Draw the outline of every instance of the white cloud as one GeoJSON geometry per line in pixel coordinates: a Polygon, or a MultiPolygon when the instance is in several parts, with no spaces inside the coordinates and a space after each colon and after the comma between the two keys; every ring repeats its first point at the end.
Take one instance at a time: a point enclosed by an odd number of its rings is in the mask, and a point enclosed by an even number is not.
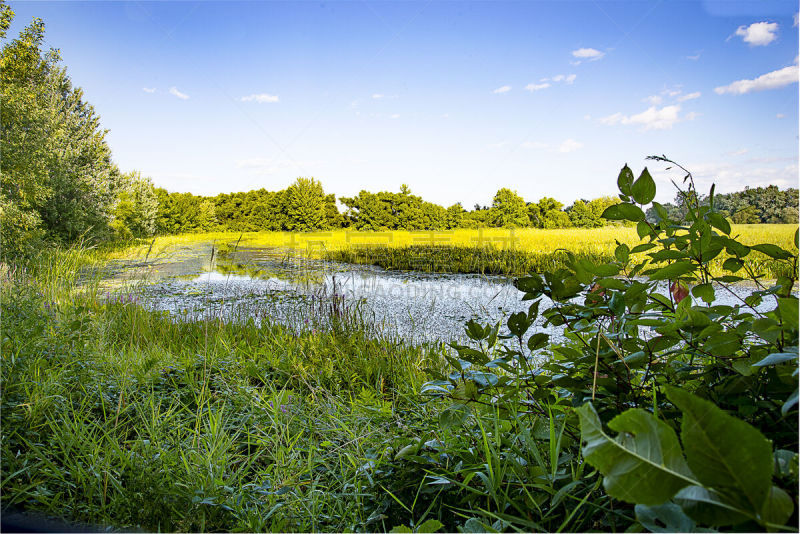
{"type": "Polygon", "coordinates": [[[694,61],[696,61],[700,59],[701,55],[700,53],[695,54],[697,55],[687,56],[686,55],[686,59],[694,61]]]}
{"type": "Polygon", "coordinates": [[[576,50],[572,51],[572,56],[579,59],[586,59],[592,61],[598,60],[604,57],[605,53],[595,49],[591,48],[581,48],[576,50]]]}
{"type": "Polygon", "coordinates": [[[609,125],[615,125],[621,123],[625,117],[622,113],[618,112],[614,114],[606,117],[598,119],[602,124],[609,125]]]}
{"type": "Polygon", "coordinates": [[[525,89],[532,92],[544,89],[551,87],[553,83],[564,83],[569,85],[573,83],[577,77],[576,73],[567,75],[559,74],[549,78],[541,78],[538,83],[533,82],[524,87],[525,89]]]}
{"type": "Polygon", "coordinates": [[[551,84],[546,82],[542,82],[537,84],[533,83],[526,85],[525,89],[531,92],[537,91],[540,90],[547,88],[551,86],[551,84]]]}
{"type": "Polygon", "coordinates": [[[239,98],[243,102],[249,102],[253,101],[259,103],[275,103],[279,102],[279,97],[276,95],[272,95],[265,93],[259,94],[253,94],[239,98]]]}
{"type": "Polygon", "coordinates": [[[694,92],[682,96],[678,98],[678,102],[682,102],[699,98],[701,96],[701,92],[694,92]]]}
{"type": "Polygon", "coordinates": [[[652,105],[659,105],[662,103],[663,99],[660,95],[651,95],[642,100],[652,105]]]}
{"type": "Polygon", "coordinates": [[[509,92],[512,89],[511,86],[505,85],[498,88],[493,91],[494,94],[501,94],[509,92]]]}
{"type": "Polygon", "coordinates": [[[782,119],[786,116],[785,115],[781,113],[777,113],[779,114],[776,114],[776,118],[778,119],[782,119]]]}
{"type": "Polygon", "coordinates": [[[772,185],[796,187],[798,167],[796,162],[790,161],[770,161],[763,158],[752,158],[742,161],[721,163],[701,162],[687,164],[687,168],[691,169],[698,189],[707,191],[712,183],[717,183],[717,192],[722,193],[741,190],[746,186],[753,187],[772,185]]]}
{"type": "Polygon", "coordinates": [[[372,95],[373,100],[374,99],[380,99],[384,98],[385,95],[384,94],[376,93],[372,95]]]}
{"type": "MultiPolygon", "coordinates": [[[[651,106],[646,110],[635,115],[627,116],[621,113],[616,113],[612,115],[599,119],[602,124],[611,125],[623,124],[626,125],[641,125],[644,130],[657,129],[671,129],[673,125],[681,120],[679,116],[680,106],[676,105],[670,105],[659,109],[655,106],[651,106]]],[[[697,116],[693,114],[690,118],[687,114],[686,118],[690,120],[697,116]]]]}
{"type": "Polygon", "coordinates": [[[659,109],[653,106],[640,113],[623,119],[623,124],[635,124],[642,125],[645,130],[654,129],[670,129],[679,120],[678,115],[681,106],[671,105],[659,109]]]}
{"type": "Polygon", "coordinates": [[[398,114],[393,114],[388,118],[393,119],[397,119],[401,116],[398,114]]]}
{"type": "Polygon", "coordinates": [[[558,74],[550,79],[554,82],[564,82],[567,84],[572,84],[575,80],[577,76],[576,74],[572,74],[568,75],[558,74]]]}
{"type": "Polygon", "coordinates": [[[685,120],[693,120],[700,116],[701,116],[701,114],[697,112],[691,111],[693,112],[690,112],[685,115],[685,120]]]}
{"type": "Polygon", "coordinates": [[[147,93],[149,93],[151,94],[156,92],[156,88],[151,88],[143,87],[142,90],[147,93]]]}
{"type": "Polygon", "coordinates": [[[793,17],[793,27],[798,27],[799,21],[798,23],[798,18],[800,14],[800,13],[795,13],[793,17]]]}
{"type": "Polygon", "coordinates": [[[731,152],[727,155],[734,156],[740,156],[745,154],[749,152],[749,149],[745,148],[741,148],[739,149],[731,152]]]}
{"type": "Polygon", "coordinates": [[[557,150],[562,153],[567,153],[575,151],[583,147],[583,143],[576,141],[572,139],[568,139],[563,141],[557,150]]]}
{"type": "Polygon", "coordinates": [[[743,38],[743,41],[747,43],[751,46],[765,46],[774,41],[777,37],[778,23],[757,22],[747,26],[741,26],[736,30],[735,35],[743,38]]]}
{"type": "Polygon", "coordinates": [[[179,98],[180,99],[185,100],[189,99],[189,95],[186,94],[181,92],[175,87],[174,86],[169,89],[169,93],[179,98]]]}
{"type": "Polygon", "coordinates": [[[747,79],[736,81],[726,86],[722,86],[715,88],[715,92],[720,95],[728,93],[733,94],[744,94],[759,91],[780,88],[790,84],[798,82],[798,65],[793,65],[765,74],[754,79],[747,79]]]}

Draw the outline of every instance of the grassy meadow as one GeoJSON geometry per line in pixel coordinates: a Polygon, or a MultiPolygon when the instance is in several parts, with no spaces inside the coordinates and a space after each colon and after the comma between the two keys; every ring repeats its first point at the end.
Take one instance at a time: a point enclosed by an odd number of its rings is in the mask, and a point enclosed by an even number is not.
{"type": "MultiPolygon", "coordinates": [[[[607,226],[600,228],[537,229],[533,228],[510,229],[490,228],[477,230],[364,232],[345,230],[306,233],[280,232],[235,233],[219,232],[165,236],[111,253],[111,258],[140,259],[170,255],[181,247],[200,242],[214,243],[223,253],[232,251],[237,247],[274,247],[305,256],[349,263],[372,264],[391,269],[442,272],[521,275],[533,272],[540,273],[564,266],[564,250],[596,262],[613,260],[616,244],[623,243],[632,247],[640,242],[635,228],[628,226],[607,226]]],[[[791,250],[796,224],[754,224],[750,225],[734,225],[731,235],[744,244],[769,243],[791,250]]],[[[772,260],[758,252],[751,252],[746,262],[756,273],[770,279],[783,274],[772,260]]],[[[712,272],[720,273],[722,264],[728,256],[724,252],[712,262],[712,272]]]]}

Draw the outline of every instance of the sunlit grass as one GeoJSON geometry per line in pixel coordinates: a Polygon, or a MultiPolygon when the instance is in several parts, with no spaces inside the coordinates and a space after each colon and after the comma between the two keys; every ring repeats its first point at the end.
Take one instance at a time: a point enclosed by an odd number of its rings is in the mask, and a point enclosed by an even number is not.
{"type": "MultiPolygon", "coordinates": [[[[229,249],[233,246],[278,248],[304,256],[349,262],[375,264],[388,268],[430,270],[442,272],[480,272],[504,274],[522,274],[533,271],[539,272],[564,265],[563,249],[593,261],[610,261],[618,242],[632,247],[641,242],[634,227],[608,226],[603,228],[585,229],[574,228],[564,229],[462,229],[450,231],[417,231],[367,232],[340,230],[310,233],[274,232],[255,232],[245,233],[219,232],[159,237],[127,249],[110,253],[112,258],[139,259],[179,255],[182,248],[204,243],[217,248],[229,249]]],[[[745,244],[770,243],[794,251],[793,235],[798,226],[790,224],[733,225],[732,234],[745,244]]],[[[772,263],[760,253],[752,253],[748,261],[758,273],[773,278],[781,273],[772,270],[772,263]]],[[[712,271],[720,274],[724,253],[712,262],[712,271]]]]}

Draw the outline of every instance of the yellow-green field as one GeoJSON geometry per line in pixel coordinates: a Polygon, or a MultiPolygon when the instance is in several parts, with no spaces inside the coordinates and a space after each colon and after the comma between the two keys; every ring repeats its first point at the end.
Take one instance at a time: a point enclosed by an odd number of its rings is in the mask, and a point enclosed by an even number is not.
{"type": "MultiPolygon", "coordinates": [[[[317,256],[324,250],[341,250],[360,245],[382,245],[390,247],[405,247],[413,245],[468,246],[492,245],[500,249],[513,248],[528,252],[551,252],[561,248],[575,252],[612,253],[617,242],[635,245],[640,241],[633,227],[610,226],[596,229],[554,229],[550,230],[529,228],[512,230],[499,228],[477,230],[473,229],[462,229],[450,231],[418,231],[366,232],[343,230],[309,233],[275,232],[251,232],[247,233],[221,232],[190,234],[157,237],[150,248],[150,242],[114,253],[114,257],[136,257],[145,255],[150,250],[150,256],[168,253],[173,247],[202,242],[213,242],[231,244],[238,242],[240,246],[255,247],[284,247],[296,249],[317,256]]],[[[794,250],[793,235],[798,226],[790,224],[755,224],[751,225],[733,225],[732,234],[745,244],[772,243],[790,250],[794,250]]]]}

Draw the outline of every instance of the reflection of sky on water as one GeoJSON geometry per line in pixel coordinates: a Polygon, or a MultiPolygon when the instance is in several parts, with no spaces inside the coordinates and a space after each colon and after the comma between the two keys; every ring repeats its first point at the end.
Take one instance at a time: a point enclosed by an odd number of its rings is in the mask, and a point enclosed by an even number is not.
{"type": "MultiPolygon", "coordinates": [[[[334,294],[348,306],[357,307],[363,317],[383,333],[419,342],[437,340],[465,341],[464,322],[473,318],[482,323],[504,322],[511,313],[527,310],[531,302],[521,300],[523,294],[514,288],[509,278],[497,276],[414,273],[390,271],[375,267],[332,263],[315,260],[301,260],[270,249],[248,249],[237,252],[235,260],[225,256],[201,266],[204,272],[197,268],[201,263],[188,258],[180,259],[184,268],[190,266],[194,273],[162,262],[160,273],[167,272],[171,275],[157,277],[141,287],[145,303],[153,309],[163,310],[184,318],[220,317],[226,319],[267,318],[296,328],[314,324],[313,318],[324,316],[334,294]]],[[[740,301],[728,292],[718,290],[716,304],[733,305],[740,301]]],[[[540,317],[530,333],[543,331],[560,338],[561,328],[545,327],[540,317]]],[[[736,286],[733,290],[742,297],[750,293],[751,288],[736,286]]],[[[544,310],[551,302],[543,297],[540,309],[544,310]]],[[[768,309],[771,303],[767,302],[761,309],[768,309]]],[[[666,293],[666,283],[661,289],[666,293]]]]}

